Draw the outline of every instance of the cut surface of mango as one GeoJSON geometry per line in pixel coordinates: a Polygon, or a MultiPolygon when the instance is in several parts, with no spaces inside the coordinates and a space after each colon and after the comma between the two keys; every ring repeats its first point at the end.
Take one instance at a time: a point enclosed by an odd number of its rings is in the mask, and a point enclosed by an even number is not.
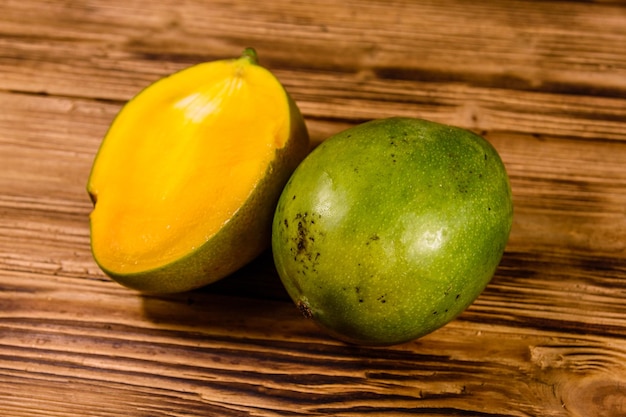
{"type": "Polygon", "coordinates": [[[285,91],[277,79],[247,55],[239,59],[210,62],[191,67],[154,83],[128,102],[111,125],[95,160],[88,184],[88,191],[95,205],[91,217],[92,251],[101,267],[116,274],[131,274],[158,268],[180,259],[200,247],[219,231],[245,202],[271,167],[276,151],[284,146],[290,135],[290,105],[285,91]]]}

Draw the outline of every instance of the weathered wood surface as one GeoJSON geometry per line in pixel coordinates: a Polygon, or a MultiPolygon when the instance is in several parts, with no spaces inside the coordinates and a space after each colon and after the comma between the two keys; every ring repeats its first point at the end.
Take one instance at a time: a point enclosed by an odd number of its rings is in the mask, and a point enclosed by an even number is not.
{"type": "Polygon", "coordinates": [[[626,414],[626,6],[622,2],[528,1],[279,1],[122,0],[64,1],[0,0],[0,416],[147,416],[410,415],[619,417],[626,414]],[[412,115],[466,127],[483,134],[500,151],[511,176],[516,210],[513,232],[502,263],[491,284],[471,308],[451,324],[415,342],[388,348],[364,348],[345,345],[323,335],[313,324],[300,317],[280,285],[268,254],[226,280],[193,293],[165,297],[143,296],[115,284],[100,272],[89,253],[88,217],[91,206],[84,188],[91,162],[104,133],[121,105],[149,82],[192,63],[235,56],[246,46],[255,46],[263,64],[276,73],[302,109],[315,143],[362,120],[395,115],[412,115]]]}

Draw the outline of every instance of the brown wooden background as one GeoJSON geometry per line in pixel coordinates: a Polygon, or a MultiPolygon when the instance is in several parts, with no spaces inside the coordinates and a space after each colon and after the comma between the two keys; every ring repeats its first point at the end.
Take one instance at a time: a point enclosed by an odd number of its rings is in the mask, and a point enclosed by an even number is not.
{"type": "Polygon", "coordinates": [[[626,416],[626,3],[615,1],[391,0],[352,1],[236,0],[122,0],[62,1],[0,0],[0,416],[281,416],[304,415],[355,416],[626,416]],[[510,172],[516,209],[513,231],[501,266],[489,287],[468,311],[441,330],[414,342],[387,348],[364,348],[345,345],[329,338],[300,316],[279,283],[268,253],[235,275],[202,290],[174,296],[142,296],[107,279],[94,264],[89,251],[88,218],[91,205],[84,188],[91,162],[110,121],[125,102],[151,81],[193,63],[238,56],[246,46],[256,47],[262,63],[276,74],[301,107],[315,143],[344,128],[369,119],[398,115],[416,116],[465,127],[482,134],[497,147],[510,172]]]}

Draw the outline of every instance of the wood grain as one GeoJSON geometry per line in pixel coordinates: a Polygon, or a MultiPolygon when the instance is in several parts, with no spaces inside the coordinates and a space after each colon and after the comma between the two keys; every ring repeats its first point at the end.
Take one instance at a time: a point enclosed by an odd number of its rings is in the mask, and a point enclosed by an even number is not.
{"type": "Polygon", "coordinates": [[[350,1],[344,2],[115,0],[68,1],[0,0],[0,203],[0,414],[10,416],[209,416],[363,415],[620,417],[626,415],[626,87],[626,7],[619,1],[350,1]],[[490,286],[464,314],[443,328],[417,341],[387,348],[366,348],[343,344],[328,337],[298,313],[281,286],[268,253],[221,282],[187,294],[160,296],[139,295],[112,282],[97,268],[90,254],[88,217],[92,206],[84,189],[91,163],[106,129],[122,105],[148,83],[193,63],[237,56],[245,46],[255,46],[263,64],[278,76],[303,111],[314,143],[367,119],[399,115],[422,117],[471,129],[485,136],[499,150],[511,178],[515,207],[514,225],[506,253],[490,286]]]}

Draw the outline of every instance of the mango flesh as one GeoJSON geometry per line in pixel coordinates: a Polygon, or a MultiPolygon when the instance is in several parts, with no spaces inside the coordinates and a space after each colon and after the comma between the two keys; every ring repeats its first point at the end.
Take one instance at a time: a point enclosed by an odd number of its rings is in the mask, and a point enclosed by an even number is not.
{"type": "Polygon", "coordinates": [[[125,105],[114,120],[102,143],[94,162],[87,187],[94,205],[90,218],[92,252],[97,263],[107,274],[122,284],[141,291],[162,293],[187,291],[213,282],[235,271],[254,258],[269,245],[272,217],[276,202],[287,179],[309,150],[308,134],[299,110],[278,80],[266,69],[258,65],[255,52],[249,49],[238,59],[216,61],[195,65],[162,79],[147,87],[125,105]]]}
{"type": "Polygon", "coordinates": [[[511,229],[513,210],[510,185],[505,168],[496,150],[484,139],[466,130],[412,118],[392,118],[368,122],[342,132],[326,140],[301,163],[288,182],[279,200],[273,223],[272,246],[277,271],[290,296],[304,315],[311,318],[332,335],[347,342],[369,345],[389,345],[409,341],[425,335],[448,323],[468,307],[489,283],[502,257],[511,229]]]}

